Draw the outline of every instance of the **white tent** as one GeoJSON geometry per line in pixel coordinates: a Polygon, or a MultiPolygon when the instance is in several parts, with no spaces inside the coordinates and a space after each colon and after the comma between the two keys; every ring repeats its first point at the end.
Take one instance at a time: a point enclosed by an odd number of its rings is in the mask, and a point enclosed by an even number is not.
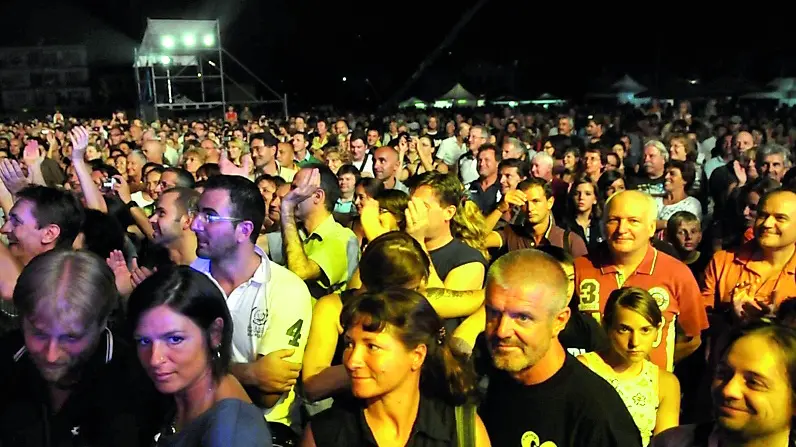
{"type": "Polygon", "coordinates": [[[437,108],[460,107],[479,107],[484,105],[485,101],[477,99],[477,96],[471,93],[460,84],[458,82],[453,88],[443,95],[435,99],[433,106],[437,108]]]}
{"type": "Polygon", "coordinates": [[[415,108],[419,108],[421,109],[426,108],[426,103],[422,100],[416,97],[411,97],[399,103],[398,107],[401,109],[410,108],[414,107],[415,108]]]}
{"type": "Polygon", "coordinates": [[[753,92],[742,96],[742,98],[749,99],[769,99],[778,100],[780,104],[786,104],[790,106],[796,105],[796,78],[777,78],[767,84],[770,89],[757,92],[753,92]]]}
{"type": "Polygon", "coordinates": [[[623,77],[613,83],[604,91],[600,91],[586,95],[588,96],[586,97],[607,99],[614,98],[620,103],[627,103],[635,101],[635,95],[648,89],[626,73],[623,77]]]}
{"type": "Polygon", "coordinates": [[[436,99],[439,101],[446,100],[450,101],[467,100],[476,100],[477,97],[465,89],[461,84],[457,83],[454,87],[445,94],[436,99]]]}

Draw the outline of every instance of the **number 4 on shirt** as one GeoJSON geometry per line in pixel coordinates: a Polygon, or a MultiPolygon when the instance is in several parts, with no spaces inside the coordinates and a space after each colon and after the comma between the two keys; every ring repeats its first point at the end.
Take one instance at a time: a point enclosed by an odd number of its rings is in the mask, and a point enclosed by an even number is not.
{"type": "Polygon", "coordinates": [[[297,347],[299,346],[299,341],[301,337],[301,331],[303,324],[303,319],[298,319],[286,332],[287,336],[292,337],[288,343],[292,346],[297,347]]]}

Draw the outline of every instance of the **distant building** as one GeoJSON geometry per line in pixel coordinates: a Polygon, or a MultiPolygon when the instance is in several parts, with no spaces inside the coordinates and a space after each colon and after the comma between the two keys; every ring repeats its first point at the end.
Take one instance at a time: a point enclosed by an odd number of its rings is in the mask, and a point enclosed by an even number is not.
{"type": "Polygon", "coordinates": [[[66,109],[80,108],[90,104],[91,98],[87,52],[85,46],[71,45],[69,46],[45,46],[0,48],[0,88],[3,109],[9,112],[25,109],[51,110],[55,107],[66,109]]]}

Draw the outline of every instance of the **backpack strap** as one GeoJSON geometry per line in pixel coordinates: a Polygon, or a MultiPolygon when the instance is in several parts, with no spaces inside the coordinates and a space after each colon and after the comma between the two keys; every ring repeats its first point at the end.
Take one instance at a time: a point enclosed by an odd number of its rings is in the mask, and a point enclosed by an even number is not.
{"type": "Polygon", "coordinates": [[[465,404],[460,406],[455,406],[455,414],[457,438],[457,443],[458,447],[475,447],[475,406],[471,404],[465,404]]]}

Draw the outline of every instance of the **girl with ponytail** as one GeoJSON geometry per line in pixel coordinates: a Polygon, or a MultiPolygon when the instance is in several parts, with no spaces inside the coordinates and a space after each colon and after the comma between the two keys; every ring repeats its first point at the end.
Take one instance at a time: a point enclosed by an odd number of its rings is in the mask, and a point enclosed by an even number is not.
{"type": "MultiPolygon", "coordinates": [[[[342,361],[351,381],[351,389],[356,401],[349,405],[336,405],[315,417],[305,431],[302,446],[338,446],[363,445],[374,439],[378,445],[407,445],[411,441],[416,444],[454,447],[458,445],[455,407],[467,403],[475,392],[475,376],[464,359],[460,359],[453,353],[441,319],[427,300],[419,293],[406,289],[388,289],[380,292],[367,292],[346,303],[340,317],[346,343],[342,361]]],[[[475,447],[489,446],[488,434],[477,414],[474,419],[475,447]]]]}

